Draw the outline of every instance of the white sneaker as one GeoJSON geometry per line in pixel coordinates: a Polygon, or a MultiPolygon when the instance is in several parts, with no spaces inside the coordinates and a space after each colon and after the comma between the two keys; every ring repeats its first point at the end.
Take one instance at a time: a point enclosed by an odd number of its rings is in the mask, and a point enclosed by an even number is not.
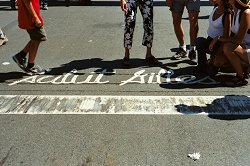
{"type": "Polygon", "coordinates": [[[4,33],[1,37],[0,35],[0,46],[1,46],[7,43],[8,41],[8,39],[4,33]]]}
{"type": "Polygon", "coordinates": [[[46,70],[37,65],[36,65],[31,68],[26,67],[25,70],[25,72],[29,75],[41,75],[45,74],[46,70]]]}
{"type": "Polygon", "coordinates": [[[42,9],[44,10],[48,10],[48,5],[44,5],[42,9]]]}

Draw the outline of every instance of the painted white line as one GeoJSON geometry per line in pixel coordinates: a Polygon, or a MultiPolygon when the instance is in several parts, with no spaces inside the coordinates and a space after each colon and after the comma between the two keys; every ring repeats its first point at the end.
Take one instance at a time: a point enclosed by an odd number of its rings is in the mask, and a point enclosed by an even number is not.
{"type": "Polygon", "coordinates": [[[5,66],[10,64],[10,62],[4,62],[1,64],[5,66]]]}
{"type": "Polygon", "coordinates": [[[2,95],[0,98],[0,114],[24,114],[22,113],[29,114],[165,114],[186,115],[184,114],[201,115],[215,114],[224,115],[250,115],[250,100],[249,96],[237,96],[233,95],[223,96],[66,96],[44,95],[2,95]]]}

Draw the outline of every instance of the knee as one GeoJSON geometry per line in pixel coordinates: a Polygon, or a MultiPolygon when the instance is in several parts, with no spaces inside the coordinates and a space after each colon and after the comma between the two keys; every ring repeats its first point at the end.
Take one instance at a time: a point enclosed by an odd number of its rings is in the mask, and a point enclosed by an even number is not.
{"type": "Polygon", "coordinates": [[[226,43],[222,46],[224,47],[222,49],[224,53],[228,58],[229,54],[233,51],[232,50],[231,48],[232,48],[230,43],[226,43]]]}
{"type": "Polygon", "coordinates": [[[213,61],[212,65],[218,68],[220,68],[222,65],[220,60],[218,59],[220,58],[214,58],[213,61]]]}
{"type": "Polygon", "coordinates": [[[182,13],[172,13],[172,22],[174,26],[180,25],[181,23],[182,17],[182,13]]]}
{"type": "Polygon", "coordinates": [[[223,68],[229,64],[229,62],[225,56],[223,55],[218,55],[214,57],[213,61],[213,65],[218,68],[223,68]]]}

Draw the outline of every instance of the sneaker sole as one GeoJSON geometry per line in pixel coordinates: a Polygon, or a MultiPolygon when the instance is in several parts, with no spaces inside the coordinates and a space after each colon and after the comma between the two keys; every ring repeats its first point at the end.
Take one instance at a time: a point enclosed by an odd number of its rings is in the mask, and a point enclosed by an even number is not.
{"type": "Polygon", "coordinates": [[[196,60],[196,57],[187,57],[191,60],[196,60]]]}
{"type": "Polygon", "coordinates": [[[46,72],[38,73],[34,73],[25,71],[26,74],[30,76],[37,75],[44,75],[45,73],[46,72]]]}
{"type": "Polygon", "coordinates": [[[188,56],[181,56],[180,58],[172,57],[171,60],[180,60],[187,57],[188,56]]]}
{"type": "Polygon", "coordinates": [[[25,69],[25,72],[26,74],[31,76],[36,75],[43,75],[48,71],[44,70],[41,72],[37,72],[27,71],[27,69],[25,69]]]}

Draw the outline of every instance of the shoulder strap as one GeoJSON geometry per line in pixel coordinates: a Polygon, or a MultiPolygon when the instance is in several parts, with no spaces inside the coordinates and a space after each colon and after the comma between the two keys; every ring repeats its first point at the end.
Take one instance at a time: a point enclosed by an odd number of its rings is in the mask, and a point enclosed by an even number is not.
{"type": "Polygon", "coordinates": [[[225,21],[225,17],[227,13],[224,13],[222,17],[222,22],[224,28],[225,21]]]}

